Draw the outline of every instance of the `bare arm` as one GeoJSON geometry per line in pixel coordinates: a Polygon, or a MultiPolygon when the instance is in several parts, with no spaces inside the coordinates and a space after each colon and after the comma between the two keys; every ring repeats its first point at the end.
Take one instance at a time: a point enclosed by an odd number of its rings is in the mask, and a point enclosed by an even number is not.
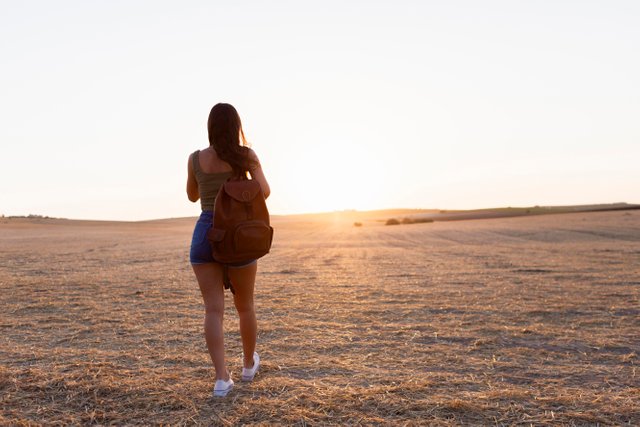
{"type": "Polygon", "coordinates": [[[197,202],[200,196],[197,182],[195,176],[195,172],[193,169],[193,154],[190,154],[188,162],[188,174],[186,190],[188,198],[191,202],[197,202]]]}
{"type": "Polygon", "coordinates": [[[251,178],[259,182],[263,191],[265,199],[269,197],[270,193],[270,188],[263,171],[259,160],[257,156],[253,150],[250,150],[250,155],[252,159],[257,162],[258,166],[250,171],[251,178]]]}

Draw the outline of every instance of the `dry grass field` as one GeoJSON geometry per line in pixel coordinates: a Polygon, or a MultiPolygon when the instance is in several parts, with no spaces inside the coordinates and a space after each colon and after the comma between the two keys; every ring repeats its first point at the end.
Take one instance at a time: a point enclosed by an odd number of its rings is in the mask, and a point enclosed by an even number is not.
{"type": "MultiPolygon", "coordinates": [[[[1,219],[0,231],[0,425],[59,424],[170,424],[235,425],[239,424],[354,425],[388,424],[469,425],[608,425],[640,425],[640,211],[573,214],[391,226],[366,218],[360,228],[340,216],[275,218],[276,238],[272,253],[260,261],[257,285],[258,347],[264,362],[254,384],[239,383],[226,399],[212,399],[213,375],[202,332],[202,304],[187,254],[194,219],[123,223],[30,219],[1,219]]],[[[229,366],[236,380],[241,368],[237,319],[227,293],[226,338],[229,366]]]]}

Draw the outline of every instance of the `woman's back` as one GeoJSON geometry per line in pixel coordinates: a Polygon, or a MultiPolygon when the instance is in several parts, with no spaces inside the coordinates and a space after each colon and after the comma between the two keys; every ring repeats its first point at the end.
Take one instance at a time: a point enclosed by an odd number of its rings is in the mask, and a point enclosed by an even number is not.
{"type": "Polygon", "coordinates": [[[218,157],[214,150],[210,149],[206,149],[201,151],[199,150],[192,154],[192,163],[200,197],[202,210],[213,210],[216,196],[223,183],[233,174],[232,167],[218,157]]]}
{"type": "Polygon", "coordinates": [[[212,148],[208,148],[201,151],[198,149],[199,157],[199,164],[200,168],[203,172],[208,174],[221,173],[232,172],[232,168],[230,164],[220,159],[216,152],[212,148]]]}

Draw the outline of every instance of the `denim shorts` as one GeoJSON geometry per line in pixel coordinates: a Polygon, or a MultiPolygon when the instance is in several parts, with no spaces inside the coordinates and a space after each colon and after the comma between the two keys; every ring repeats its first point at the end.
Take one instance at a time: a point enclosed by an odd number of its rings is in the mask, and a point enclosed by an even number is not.
{"type": "MultiPolygon", "coordinates": [[[[212,249],[209,241],[207,238],[207,233],[213,224],[213,211],[207,210],[203,210],[195,225],[190,250],[190,263],[194,265],[210,263],[216,262],[212,255],[212,249]]],[[[227,265],[231,268],[242,268],[253,264],[257,262],[257,260],[250,260],[252,261],[227,265]]]]}

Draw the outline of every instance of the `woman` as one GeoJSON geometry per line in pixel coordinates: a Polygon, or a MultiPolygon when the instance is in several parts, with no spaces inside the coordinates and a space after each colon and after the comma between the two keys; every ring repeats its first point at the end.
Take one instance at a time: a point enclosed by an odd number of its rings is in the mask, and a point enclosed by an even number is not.
{"type": "MultiPolygon", "coordinates": [[[[259,182],[266,198],[271,193],[257,156],[247,145],[239,116],[235,108],[229,104],[219,103],[212,108],[208,121],[208,131],[209,147],[201,151],[190,154],[188,166],[187,194],[190,201],[195,202],[200,198],[202,212],[195,226],[190,251],[190,261],[201,291],[205,306],[204,330],[207,345],[216,373],[214,396],[226,396],[234,384],[226,367],[225,358],[223,328],[224,294],[222,266],[214,261],[211,254],[211,248],[205,234],[212,226],[214,200],[222,184],[230,177],[249,173],[251,177],[259,182]]],[[[234,304],[238,312],[243,351],[243,362],[242,381],[252,381],[259,367],[260,359],[255,349],[256,345],[257,327],[253,298],[255,280],[257,268],[257,259],[246,264],[229,267],[228,273],[234,289],[234,304]]]]}

